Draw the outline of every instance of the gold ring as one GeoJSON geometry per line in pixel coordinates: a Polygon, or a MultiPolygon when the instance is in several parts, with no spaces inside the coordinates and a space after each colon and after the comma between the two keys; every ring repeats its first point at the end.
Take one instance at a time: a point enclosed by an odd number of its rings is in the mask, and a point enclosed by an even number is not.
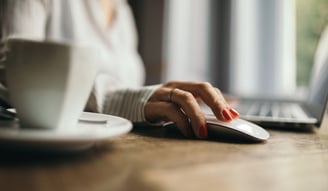
{"type": "Polygon", "coordinates": [[[172,99],[173,93],[176,88],[172,88],[169,93],[168,98],[168,102],[172,102],[172,99]]]}

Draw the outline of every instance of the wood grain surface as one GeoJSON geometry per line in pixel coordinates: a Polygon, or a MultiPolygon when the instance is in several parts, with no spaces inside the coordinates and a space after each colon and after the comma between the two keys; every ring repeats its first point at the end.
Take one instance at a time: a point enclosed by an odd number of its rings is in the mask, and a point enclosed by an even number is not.
{"type": "Polygon", "coordinates": [[[286,131],[275,129],[269,130],[271,137],[267,142],[258,144],[234,139],[221,139],[201,140],[185,139],[175,128],[167,129],[160,127],[137,126],[131,133],[98,145],[87,151],[80,153],[60,154],[40,152],[1,150],[0,165],[0,190],[46,191],[51,190],[57,191],[74,190],[82,191],[133,190],[175,191],[188,190],[262,190],[297,190],[328,191],[328,124],[318,130],[308,132],[298,131],[286,131]]]}

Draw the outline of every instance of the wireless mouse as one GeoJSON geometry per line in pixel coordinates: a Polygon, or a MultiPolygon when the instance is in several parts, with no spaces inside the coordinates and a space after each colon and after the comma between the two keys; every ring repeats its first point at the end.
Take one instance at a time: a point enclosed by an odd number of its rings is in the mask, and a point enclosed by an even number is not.
{"type": "Polygon", "coordinates": [[[225,122],[217,120],[215,116],[211,115],[207,115],[206,118],[209,137],[214,137],[219,136],[221,137],[226,136],[235,138],[239,138],[247,140],[257,141],[259,142],[268,140],[270,136],[268,132],[260,126],[245,120],[239,118],[235,119],[230,122],[225,122]]]}
{"type": "MultiPolygon", "coordinates": [[[[217,120],[215,116],[213,115],[206,115],[208,134],[209,138],[212,139],[219,139],[245,141],[249,141],[262,142],[268,140],[270,136],[268,132],[266,130],[259,126],[255,124],[242,119],[235,119],[230,122],[225,122],[217,120]]],[[[172,126],[176,127],[175,123],[171,122],[169,122],[163,125],[166,127],[172,127],[172,126]]]]}

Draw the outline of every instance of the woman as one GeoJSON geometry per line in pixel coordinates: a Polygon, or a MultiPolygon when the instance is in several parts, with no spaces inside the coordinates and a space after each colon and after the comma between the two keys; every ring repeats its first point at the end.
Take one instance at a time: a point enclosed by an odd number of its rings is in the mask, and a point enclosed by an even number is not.
{"type": "Polygon", "coordinates": [[[207,131],[205,117],[200,108],[197,100],[201,100],[208,105],[219,120],[229,121],[239,116],[238,112],[229,106],[218,89],[205,82],[182,82],[174,81],[164,84],[149,86],[142,86],[144,79],[144,70],[141,59],[137,52],[137,44],[135,27],[133,21],[130,8],[125,0],[50,0],[30,0],[26,1],[16,0],[8,0],[6,4],[5,22],[3,28],[4,38],[17,37],[30,38],[42,40],[68,41],[74,43],[80,43],[95,47],[102,50],[100,68],[94,86],[92,94],[85,108],[90,111],[122,116],[134,122],[141,122],[158,123],[170,121],[174,121],[182,133],[188,137],[195,136],[199,138],[207,138],[207,131]]]}

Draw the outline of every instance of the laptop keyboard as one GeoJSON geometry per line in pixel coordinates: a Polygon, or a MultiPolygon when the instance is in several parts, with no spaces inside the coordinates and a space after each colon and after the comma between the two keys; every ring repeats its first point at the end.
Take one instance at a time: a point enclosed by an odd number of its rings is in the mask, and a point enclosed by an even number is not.
{"type": "Polygon", "coordinates": [[[308,118],[308,116],[304,111],[300,105],[296,103],[282,102],[254,102],[248,101],[250,102],[243,102],[243,104],[238,105],[238,111],[244,116],[258,116],[265,117],[280,118],[284,118],[303,119],[308,118]]]}

